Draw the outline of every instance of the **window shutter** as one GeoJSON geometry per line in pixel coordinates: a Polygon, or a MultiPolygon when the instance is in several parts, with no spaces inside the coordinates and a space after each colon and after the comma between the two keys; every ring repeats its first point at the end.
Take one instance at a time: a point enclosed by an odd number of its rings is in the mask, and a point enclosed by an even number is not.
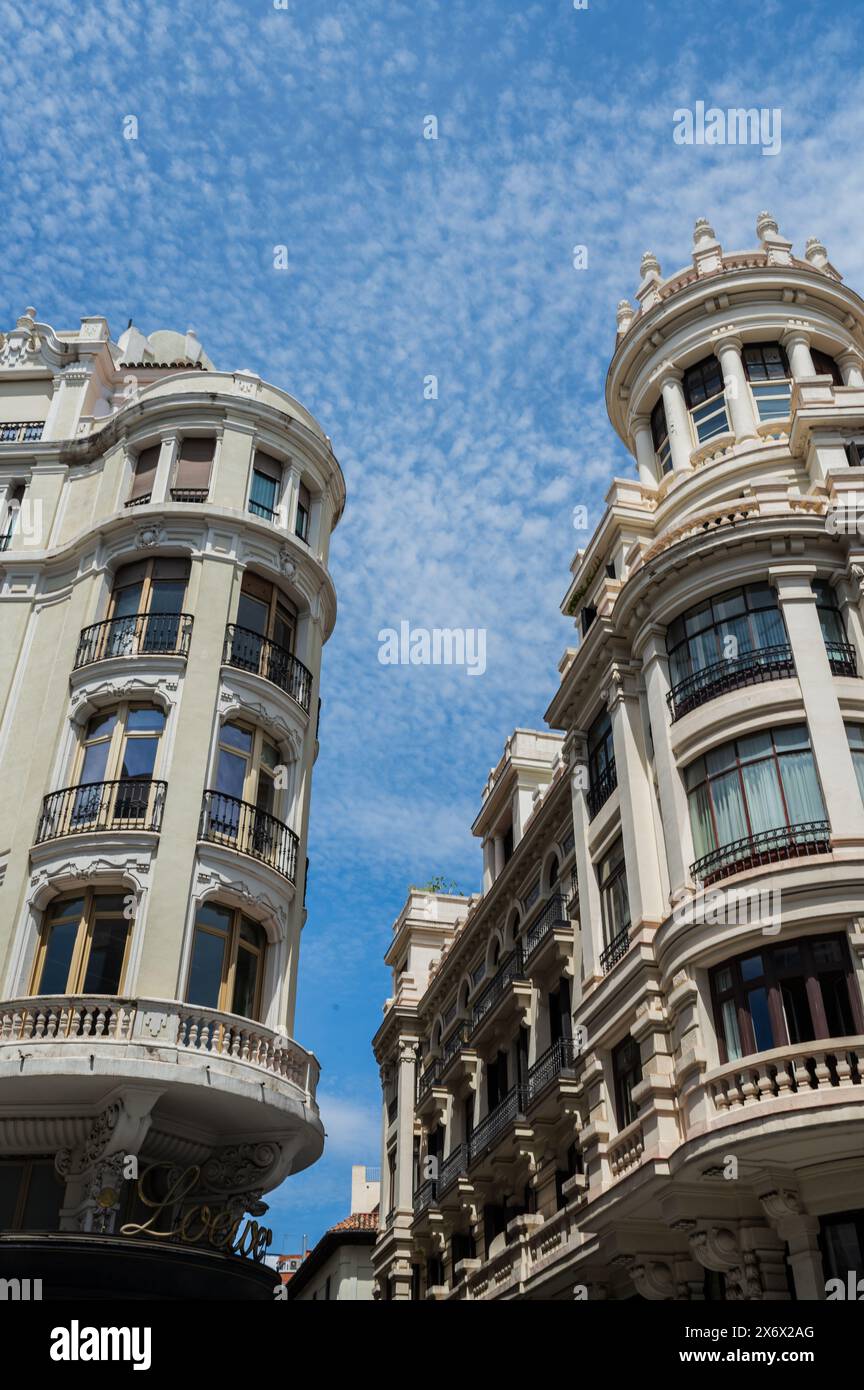
{"type": "Polygon", "coordinates": [[[186,437],[181,441],[177,463],[174,487],[179,490],[205,490],[209,488],[211,467],[215,451],[215,437],[186,437]]]}
{"type": "Polygon", "coordinates": [[[152,492],[161,446],[155,445],[143,450],[138,454],[135,464],[129,500],[135,500],[152,492]]]}
{"type": "Polygon", "coordinates": [[[253,466],[255,470],[279,484],[282,478],[282,465],[278,460],[262,451],[255,451],[253,466]]]}

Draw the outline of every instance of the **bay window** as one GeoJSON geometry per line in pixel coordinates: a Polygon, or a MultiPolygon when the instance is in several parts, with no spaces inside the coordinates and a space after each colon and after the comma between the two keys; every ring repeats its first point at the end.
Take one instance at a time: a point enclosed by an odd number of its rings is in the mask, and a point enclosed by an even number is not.
{"type": "Polygon", "coordinates": [[[190,567],[187,559],[166,557],[128,564],[119,568],[115,575],[106,623],[83,630],[75,665],[111,658],[144,653],[173,653],[185,647],[188,631],[183,612],[190,567]]]}
{"type": "Polygon", "coordinates": [[[810,745],[807,725],[795,725],[758,733],[725,744],[693,762],[684,772],[697,862],[692,869],[697,878],[703,870],[707,878],[779,857],[816,851],[824,847],[828,833],[826,813],[810,745]]]}
{"type": "Polygon", "coordinates": [[[794,664],[783,617],[774,590],[766,584],[754,584],[726,591],[691,608],[670,623],[666,639],[672,687],[669,700],[674,719],[726,691],[760,681],[794,674],[794,664]]]}
{"type": "Polygon", "coordinates": [[[686,402],[691,415],[698,443],[704,443],[716,435],[727,432],[730,428],[727,414],[722,370],[717,357],[712,354],[684,371],[683,386],[686,402]]]}
{"type": "Polygon", "coordinates": [[[713,1006],[721,1060],[727,1062],[776,1048],[828,1038],[853,1036],[864,1030],[860,998],[845,936],[815,936],[772,944],[713,968],[710,975],[713,1006]]]}

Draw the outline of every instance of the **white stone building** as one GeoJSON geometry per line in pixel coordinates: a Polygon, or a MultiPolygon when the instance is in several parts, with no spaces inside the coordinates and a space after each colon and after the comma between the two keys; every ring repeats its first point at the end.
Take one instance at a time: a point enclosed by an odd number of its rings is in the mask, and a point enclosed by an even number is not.
{"type": "Polygon", "coordinates": [[[546,718],[555,734],[514,733],[488,783],[474,830],[484,846],[483,894],[473,900],[412,891],[392,933],[393,992],[374,1042],[384,1084],[382,1225],[374,1257],[379,1298],[823,1299],[828,1279],[864,1273],[864,913],[864,630],[864,305],[812,238],[799,259],[769,213],[760,214],[755,251],[725,253],[706,221],[696,223],[692,265],[666,278],[652,253],[643,257],[637,309],[624,300],[605,393],[610,421],[634,459],[636,476],[612,481],[601,523],[575,560],[563,607],[578,629],[546,718]]]}
{"type": "MultiPolygon", "coordinates": [[[[335,622],[335,594],[327,566],[329,539],[344,505],[344,481],[327,436],[300,403],[248,371],[217,371],[192,332],[142,334],[131,325],[114,343],[104,318],[85,318],[77,329],[58,333],[29,309],[0,343],[0,1151],[0,1264],[22,1274],[38,1232],[51,1234],[52,1270],[33,1258],[47,1285],[93,1279],[93,1291],[155,1286],[194,1295],[234,1277],[237,1297],[271,1295],[227,1257],[237,1216],[266,1212],[261,1196],[320,1155],[324,1137],[316,1102],[318,1063],[292,1036],[307,867],[307,818],[317,735],[320,654],[335,622]],[[152,1163],[150,1197],[170,1195],[175,1171],[198,1174],[160,1217],[163,1227],[195,1208],[186,1249],[144,1231],[121,1231],[154,1215],[141,1201],[131,1157],[141,1174],[152,1163]],[[207,1229],[201,1206],[222,1214],[217,1229],[207,1229]]],[[[264,1254],[254,1232],[246,1236],[245,1253],[264,1254]]]]}

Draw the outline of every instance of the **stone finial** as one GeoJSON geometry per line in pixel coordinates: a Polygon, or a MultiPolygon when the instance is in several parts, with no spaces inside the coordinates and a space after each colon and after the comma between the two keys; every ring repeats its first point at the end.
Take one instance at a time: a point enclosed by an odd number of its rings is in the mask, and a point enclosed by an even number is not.
{"type": "Polygon", "coordinates": [[[642,280],[649,278],[659,278],[661,275],[661,269],[659,261],[655,254],[651,250],[644,252],[640,265],[640,276],[642,280]]]}
{"type": "Polygon", "coordinates": [[[792,243],[780,234],[777,221],[770,212],[763,211],[757,216],[756,230],[763,249],[767,256],[768,263],[772,265],[791,264],[791,249],[792,243]]]}
{"type": "Polygon", "coordinates": [[[634,310],[629,300],[623,299],[618,302],[616,316],[618,334],[622,335],[627,332],[634,318],[634,310]]]}
{"type": "Polygon", "coordinates": [[[828,260],[826,247],[818,237],[811,237],[806,240],[805,254],[805,258],[815,269],[822,269],[827,265],[828,260]]]}
{"type": "Polygon", "coordinates": [[[694,238],[693,261],[698,275],[703,276],[715,273],[722,269],[722,248],[716,236],[714,228],[706,218],[698,218],[694,227],[694,238]]]}

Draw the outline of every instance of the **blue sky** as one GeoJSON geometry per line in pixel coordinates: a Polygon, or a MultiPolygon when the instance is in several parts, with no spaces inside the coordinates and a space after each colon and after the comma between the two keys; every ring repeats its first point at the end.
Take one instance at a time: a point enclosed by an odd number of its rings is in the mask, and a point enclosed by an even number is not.
{"type": "Polygon", "coordinates": [[[586,504],[594,524],[610,477],[635,471],[604,417],[603,388],[619,299],[634,294],[641,252],[654,249],[666,275],[689,261],[694,218],[708,216],[727,250],[754,247],[756,213],[769,207],[801,255],[806,236],[820,234],[836,267],[858,288],[864,285],[862,8],[855,3],[589,1],[587,11],[566,0],[291,1],[278,10],[271,0],[0,0],[0,180],[5,229],[0,284],[5,329],[28,303],[57,328],[73,327],[82,314],[106,314],[116,338],[131,315],[142,330],[194,327],[217,367],[253,369],[300,398],[324,424],[347,477],[348,505],[330,557],[341,605],[336,631],[324,654],[321,750],[313,788],[310,879],[296,1033],[322,1060],[321,1101],[329,1136],[326,1158],[271,1199],[276,1244],[294,1248],[348,1212],[351,1161],[378,1164],[378,1077],[369,1046],[389,984],[381,959],[407,886],[441,873],[477,890],[481,852],[468,833],[485,779],[512,727],[540,725],[572,627],[557,611],[576,544],[572,507],[586,504]],[[401,622],[488,629],[487,673],[475,679],[455,669],[381,666],[377,632],[401,622]],[[674,109],[707,105],[782,108],[782,152],[772,159],[753,147],[678,146],[672,139],[674,109]],[[423,377],[438,376],[438,400],[423,400],[423,377]],[[273,269],[275,245],[288,246],[288,272],[273,269]],[[588,269],[572,267],[575,244],[588,247],[588,269]],[[125,116],[138,117],[138,140],[123,139],[125,116]],[[438,140],[422,138],[426,116],[438,118],[438,140]]]}

